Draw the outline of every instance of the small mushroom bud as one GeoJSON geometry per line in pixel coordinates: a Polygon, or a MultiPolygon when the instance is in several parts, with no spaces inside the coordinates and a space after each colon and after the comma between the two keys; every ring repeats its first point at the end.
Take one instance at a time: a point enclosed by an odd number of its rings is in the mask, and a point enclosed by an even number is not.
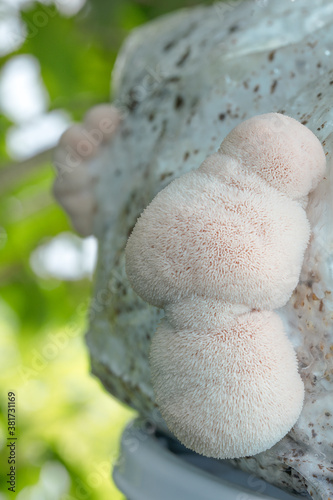
{"type": "Polygon", "coordinates": [[[302,409],[304,387],[297,369],[296,355],[277,314],[270,311],[287,303],[298,282],[305,250],[309,240],[310,228],[304,209],[307,193],[316,187],[325,171],[325,156],[319,141],[307,128],[291,118],[275,113],[253,117],[239,125],[226,137],[217,153],[208,157],[198,169],[175,180],[158,194],[140,216],[126,245],[126,270],[133,288],[144,300],[165,310],[165,315],[152,341],[150,358],[155,396],[161,412],[169,428],[184,445],[201,454],[218,458],[236,458],[259,453],[271,447],[285,435],[295,423],[302,409]]]}

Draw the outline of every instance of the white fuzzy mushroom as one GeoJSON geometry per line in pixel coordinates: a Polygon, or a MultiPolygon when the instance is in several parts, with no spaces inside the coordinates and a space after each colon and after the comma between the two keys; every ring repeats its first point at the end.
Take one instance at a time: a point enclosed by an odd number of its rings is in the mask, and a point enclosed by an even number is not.
{"type": "Polygon", "coordinates": [[[274,113],[253,118],[237,126],[222,143],[218,152],[205,160],[199,169],[177,179],[159,193],[139,218],[126,246],[126,270],[133,288],[143,299],[165,310],[165,316],[152,342],[151,353],[152,377],[156,400],[170,430],[188,447],[202,454],[219,458],[234,458],[258,453],[272,446],[285,435],[296,421],[301,411],[304,391],[293,349],[276,314],[265,310],[280,307],[287,302],[297,284],[310,230],[303,206],[305,195],[317,185],[324,173],[325,157],[318,139],[305,127],[293,119],[274,113]]]}
{"type": "Polygon", "coordinates": [[[94,195],[94,184],[100,173],[92,160],[100,148],[110,140],[120,121],[120,112],[112,105],[105,104],[93,107],[86,114],[82,125],[75,124],[68,128],[62,135],[55,153],[53,162],[57,170],[58,175],[54,183],[53,194],[69,215],[75,229],[83,236],[87,236],[93,233],[93,221],[97,207],[97,201],[94,195]]]}
{"type": "Polygon", "coordinates": [[[184,445],[204,455],[225,458],[253,455],[271,447],[287,433],[298,418],[303,401],[303,384],[298,374],[296,356],[292,346],[283,330],[282,322],[276,313],[265,311],[239,315],[231,322],[206,330],[201,324],[191,329],[174,330],[168,321],[162,320],[152,341],[151,352],[151,366],[157,403],[169,427],[184,445]]]}

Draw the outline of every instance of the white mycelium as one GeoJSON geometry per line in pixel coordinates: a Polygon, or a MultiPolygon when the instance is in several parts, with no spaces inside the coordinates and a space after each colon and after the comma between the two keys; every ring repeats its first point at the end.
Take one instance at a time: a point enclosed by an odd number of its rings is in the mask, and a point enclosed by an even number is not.
{"type": "Polygon", "coordinates": [[[319,140],[309,130],[294,119],[275,113],[267,113],[250,119],[240,124],[226,137],[217,153],[207,158],[198,169],[175,180],[158,194],[139,218],[126,246],[126,270],[134,290],[147,302],[165,309],[165,316],[158,328],[151,345],[151,369],[156,401],[170,429],[183,444],[199,453],[219,458],[234,458],[256,454],[271,447],[289,431],[300,415],[304,393],[303,385],[297,370],[296,356],[277,314],[268,310],[283,306],[288,301],[298,281],[305,250],[309,241],[310,229],[304,209],[308,192],[314,189],[325,172],[325,156],[319,140]]]}

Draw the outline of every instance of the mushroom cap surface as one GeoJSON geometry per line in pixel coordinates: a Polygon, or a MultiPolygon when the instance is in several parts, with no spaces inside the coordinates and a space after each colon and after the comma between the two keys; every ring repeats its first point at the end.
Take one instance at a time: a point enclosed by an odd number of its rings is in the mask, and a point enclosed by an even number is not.
{"type": "Polygon", "coordinates": [[[163,318],[151,343],[150,359],[155,397],[160,410],[170,429],[185,446],[203,455],[218,458],[232,458],[253,455],[270,448],[288,432],[296,421],[301,411],[305,389],[298,373],[295,351],[283,330],[282,322],[276,313],[265,311],[241,315],[227,328],[208,330],[202,329],[177,331],[163,318]]]}
{"type": "Polygon", "coordinates": [[[306,195],[315,188],[324,175],[326,164],[326,158],[320,142],[314,134],[305,126],[293,118],[277,113],[269,113],[253,117],[239,124],[229,133],[220,146],[219,151],[242,163],[243,168],[256,173],[277,189],[296,199],[306,195]]]}

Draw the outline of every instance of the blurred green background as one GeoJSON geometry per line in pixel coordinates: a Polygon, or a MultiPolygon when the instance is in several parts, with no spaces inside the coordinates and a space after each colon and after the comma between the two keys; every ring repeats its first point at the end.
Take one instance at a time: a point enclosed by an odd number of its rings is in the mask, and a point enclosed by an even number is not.
{"type": "Polygon", "coordinates": [[[135,413],[119,403],[104,391],[99,381],[89,375],[89,361],[84,342],[87,309],[91,292],[97,245],[94,238],[81,239],[74,234],[66,216],[53,199],[50,190],[54,176],[51,160],[52,150],[61,134],[71,122],[81,120],[86,111],[93,105],[110,100],[110,75],[120,44],[133,28],[169,11],[203,2],[180,0],[62,0],[37,2],[22,0],[0,0],[0,285],[0,386],[1,390],[0,443],[0,499],[39,500],[101,499],[116,500],[123,498],[110,479],[111,464],[116,459],[122,430],[135,413]],[[16,494],[7,491],[7,391],[16,392],[17,415],[17,455],[16,494]]]}

